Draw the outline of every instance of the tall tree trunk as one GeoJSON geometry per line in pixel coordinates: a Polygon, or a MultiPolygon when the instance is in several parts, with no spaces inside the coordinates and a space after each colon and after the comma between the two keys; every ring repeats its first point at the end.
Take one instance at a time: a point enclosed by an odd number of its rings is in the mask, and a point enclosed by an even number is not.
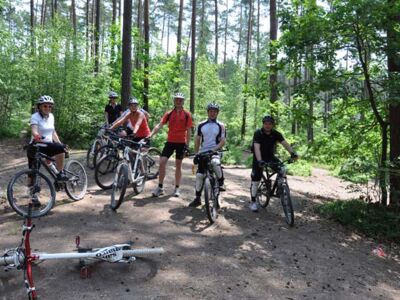
{"type": "Polygon", "coordinates": [[[136,25],[138,33],[140,38],[136,41],[135,50],[135,69],[137,70],[141,69],[141,62],[140,57],[142,53],[141,39],[142,35],[142,18],[141,20],[142,12],[142,0],[137,0],[137,20],[136,25]]]}
{"type": "Polygon", "coordinates": [[[223,59],[223,63],[224,67],[223,72],[224,79],[226,80],[226,70],[227,46],[227,37],[229,14],[229,0],[227,0],[226,3],[226,16],[224,34],[224,46],[223,59]]]}
{"type": "Polygon", "coordinates": [[[270,66],[271,64],[270,71],[270,79],[269,77],[270,85],[270,100],[272,103],[276,102],[278,98],[277,75],[277,49],[273,44],[277,39],[277,35],[278,25],[276,9],[276,0],[270,0],[270,66]]]}
{"type": "Polygon", "coordinates": [[[87,0],[86,3],[86,18],[85,22],[86,28],[86,46],[85,51],[86,49],[85,56],[86,61],[88,61],[89,57],[90,41],[90,23],[89,19],[90,13],[89,14],[90,8],[90,0],[87,0]]]}
{"type": "Polygon", "coordinates": [[[148,99],[149,89],[149,71],[150,49],[150,38],[149,17],[149,0],[144,0],[144,35],[145,43],[144,48],[145,52],[144,65],[144,81],[143,102],[143,106],[145,110],[149,111],[148,99]]]}
{"type": "Polygon", "coordinates": [[[46,11],[47,4],[47,0],[42,0],[41,9],[41,23],[40,21],[41,26],[44,26],[45,25],[46,11]]]}
{"type": "MultiPolygon", "coordinates": [[[[293,116],[293,112],[292,115],[291,134],[296,135],[298,131],[297,128],[297,122],[295,118],[293,116]]],[[[295,76],[293,82],[293,90],[295,91],[297,90],[298,78],[299,77],[295,76]]],[[[295,109],[296,107],[294,104],[292,109],[295,109]]]]}
{"type": "Polygon", "coordinates": [[[400,87],[399,83],[400,79],[400,55],[398,51],[400,47],[400,36],[399,32],[395,30],[396,26],[400,26],[400,13],[393,9],[395,5],[396,0],[388,0],[389,7],[393,15],[388,16],[389,21],[388,24],[387,37],[388,47],[387,51],[388,61],[389,85],[389,97],[390,101],[389,110],[390,136],[390,160],[391,164],[390,177],[390,205],[400,207],[400,145],[400,87]]]}
{"type": "Polygon", "coordinates": [[[99,65],[100,55],[99,51],[100,41],[100,12],[101,0],[96,0],[96,12],[95,31],[95,48],[94,53],[95,51],[94,59],[95,57],[94,68],[94,72],[97,74],[99,71],[99,65]]]}
{"type": "Polygon", "coordinates": [[[161,39],[161,49],[163,49],[164,34],[165,30],[165,24],[166,16],[166,12],[164,9],[163,13],[162,22],[161,39]]]}
{"type": "Polygon", "coordinates": [[[95,26],[96,20],[95,22],[96,16],[96,2],[99,0],[93,0],[92,2],[91,19],[91,56],[94,57],[95,57],[95,26]]]}
{"type": "Polygon", "coordinates": [[[205,11],[205,0],[201,0],[201,8],[200,23],[199,42],[199,47],[198,45],[199,51],[199,56],[205,55],[206,53],[205,31],[205,18],[206,20],[205,11]]]}
{"type": "Polygon", "coordinates": [[[75,0],[71,0],[71,19],[73,27],[73,56],[75,60],[77,53],[77,28],[76,13],[76,9],[75,0]]]}
{"type": "Polygon", "coordinates": [[[238,47],[237,51],[236,64],[239,64],[239,59],[241,51],[242,35],[242,28],[243,10],[242,5],[240,5],[240,10],[239,27],[239,36],[238,47]]]}
{"type": "Polygon", "coordinates": [[[218,64],[218,0],[214,0],[215,8],[215,43],[215,48],[214,63],[217,64],[218,64]]]}
{"type": "Polygon", "coordinates": [[[111,42],[110,61],[113,65],[116,60],[115,54],[116,38],[117,40],[116,33],[116,27],[117,9],[117,0],[112,0],[112,31],[111,42]]]}
{"type": "Polygon", "coordinates": [[[196,0],[192,0],[192,10],[191,35],[192,35],[191,39],[192,43],[191,44],[191,68],[190,87],[190,111],[193,115],[194,113],[195,99],[195,78],[196,56],[196,0]]]}
{"type": "Polygon", "coordinates": [[[167,27],[167,44],[166,55],[169,56],[169,49],[170,33],[170,18],[171,20],[170,16],[168,16],[167,27]]]}
{"type": "Polygon", "coordinates": [[[184,0],[180,0],[179,9],[178,20],[177,39],[177,46],[178,62],[180,62],[181,49],[182,37],[182,32],[183,14],[184,4],[184,0]]]}
{"type": "Polygon", "coordinates": [[[131,72],[132,68],[131,57],[131,48],[132,16],[132,0],[124,0],[123,28],[122,47],[122,67],[121,90],[121,99],[123,109],[125,109],[127,106],[131,92],[131,72]]]}
{"type": "Polygon", "coordinates": [[[256,49],[257,63],[257,68],[259,64],[260,52],[260,5],[260,0],[257,0],[257,45],[256,49]]]}
{"type": "Polygon", "coordinates": [[[186,46],[185,54],[184,65],[184,66],[185,71],[188,67],[189,57],[189,46],[191,45],[191,41],[192,31],[191,26],[190,29],[188,33],[188,40],[186,46]]]}
{"type": "MultiPolygon", "coordinates": [[[[250,51],[251,47],[252,27],[252,17],[253,13],[252,6],[253,8],[252,1],[253,0],[250,0],[249,3],[248,27],[247,38],[246,52],[245,67],[245,72],[244,83],[246,91],[249,89],[247,89],[248,81],[248,73],[250,65],[250,51]]],[[[246,130],[247,107],[247,101],[248,93],[247,91],[244,95],[243,108],[242,121],[241,132],[241,136],[242,140],[244,139],[246,130]]]]}
{"type": "Polygon", "coordinates": [[[30,27],[31,51],[31,55],[33,56],[35,53],[35,39],[34,35],[35,19],[35,5],[34,0],[30,0],[30,27]]]}

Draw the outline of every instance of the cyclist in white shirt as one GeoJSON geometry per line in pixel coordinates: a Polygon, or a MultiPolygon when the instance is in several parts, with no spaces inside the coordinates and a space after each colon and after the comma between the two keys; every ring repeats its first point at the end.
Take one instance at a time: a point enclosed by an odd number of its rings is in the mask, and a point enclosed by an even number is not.
{"type": "MultiPolygon", "coordinates": [[[[200,153],[210,151],[218,151],[225,145],[226,139],[226,132],[225,125],[217,120],[217,118],[220,109],[218,104],[210,103],[207,107],[208,119],[203,121],[198,125],[195,140],[195,152],[200,153]]],[[[193,162],[198,165],[195,188],[196,197],[189,205],[189,207],[196,207],[201,205],[201,193],[203,186],[204,167],[203,163],[199,160],[199,156],[196,155],[193,162]]],[[[212,156],[211,163],[219,182],[220,191],[225,191],[224,182],[224,178],[220,161],[221,157],[220,153],[212,156]]]]}
{"type": "MultiPolygon", "coordinates": [[[[30,122],[31,128],[31,143],[35,142],[39,142],[45,146],[39,148],[39,151],[51,157],[55,156],[57,171],[58,169],[57,179],[61,181],[67,181],[68,178],[63,171],[65,154],[66,150],[66,145],[62,144],[55,129],[54,115],[51,112],[54,105],[54,101],[52,97],[44,95],[37,100],[37,113],[32,114],[30,122]]],[[[29,167],[32,167],[34,152],[34,147],[29,147],[27,152],[29,167]]]]}

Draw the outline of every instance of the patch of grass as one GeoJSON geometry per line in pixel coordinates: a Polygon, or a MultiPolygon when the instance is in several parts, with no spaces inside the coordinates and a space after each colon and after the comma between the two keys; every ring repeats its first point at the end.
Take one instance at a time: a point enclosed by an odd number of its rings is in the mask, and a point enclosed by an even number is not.
{"type": "Polygon", "coordinates": [[[400,214],[386,207],[371,204],[358,200],[353,200],[349,201],[336,201],[322,204],[316,209],[321,215],[334,220],[342,224],[355,229],[361,233],[367,236],[375,239],[400,243],[400,214]]]}
{"type": "Polygon", "coordinates": [[[292,164],[288,164],[287,166],[287,170],[289,175],[304,176],[311,176],[312,168],[311,162],[310,164],[309,162],[300,160],[292,164]]]}

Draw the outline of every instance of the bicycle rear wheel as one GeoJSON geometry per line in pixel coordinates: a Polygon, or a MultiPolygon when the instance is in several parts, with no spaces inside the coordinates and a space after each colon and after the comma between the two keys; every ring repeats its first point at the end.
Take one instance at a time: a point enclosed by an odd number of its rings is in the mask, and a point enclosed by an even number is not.
{"type": "Polygon", "coordinates": [[[148,160],[147,165],[147,177],[149,180],[157,178],[157,177],[159,173],[159,164],[161,153],[161,151],[156,148],[151,148],[148,150],[147,157],[148,155],[147,160],[148,160]]]}
{"type": "Polygon", "coordinates": [[[140,159],[138,162],[137,167],[135,171],[135,178],[140,178],[137,182],[133,183],[133,188],[135,193],[137,194],[141,193],[144,189],[145,183],[147,179],[147,168],[146,164],[143,159],[140,159]]]}
{"type": "Polygon", "coordinates": [[[80,162],[75,160],[69,160],[65,167],[65,172],[69,179],[66,183],[65,188],[67,194],[71,199],[76,201],[80,200],[85,196],[87,189],[88,181],[86,172],[84,168],[80,162]]]}
{"type": "Polygon", "coordinates": [[[31,215],[34,218],[43,216],[49,212],[54,205],[56,194],[54,186],[48,177],[36,170],[22,170],[13,176],[7,187],[7,194],[8,202],[15,212],[24,217],[28,216],[28,208],[30,203],[32,204],[31,215]]]}
{"type": "Polygon", "coordinates": [[[112,144],[107,144],[102,146],[101,146],[97,149],[96,150],[94,154],[93,161],[94,166],[96,167],[97,163],[100,162],[101,158],[108,155],[113,155],[118,156],[118,151],[116,147],[112,144]]]}
{"type": "Polygon", "coordinates": [[[105,156],[100,160],[96,166],[95,171],[95,180],[99,187],[105,190],[111,189],[112,187],[113,182],[115,173],[119,160],[117,156],[113,155],[108,155],[106,156],[105,156]]]}
{"type": "Polygon", "coordinates": [[[95,159],[94,161],[96,151],[102,146],[98,140],[95,140],[88,149],[86,157],[86,164],[89,169],[94,169],[95,167],[95,159]]]}
{"type": "Polygon", "coordinates": [[[256,199],[261,207],[265,209],[268,205],[270,200],[271,194],[271,187],[269,182],[269,185],[266,181],[262,180],[258,188],[257,192],[256,199]]]}
{"type": "Polygon", "coordinates": [[[211,224],[212,224],[216,221],[217,215],[216,199],[215,196],[212,183],[209,177],[207,176],[204,181],[204,188],[205,208],[207,216],[207,217],[211,224]]]}
{"type": "Polygon", "coordinates": [[[283,209],[285,216],[286,221],[289,226],[293,226],[294,224],[294,214],[292,202],[291,200],[289,186],[288,188],[287,184],[282,184],[280,191],[280,196],[283,209]]]}
{"type": "Polygon", "coordinates": [[[122,204],[128,184],[128,170],[129,172],[128,166],[124,163],[120,165],[119,170],[116,174],[114,180],[112,187],[111,200],[111,202],[110,207],[114,210],[118,209],[121,204],[122,204]]]}

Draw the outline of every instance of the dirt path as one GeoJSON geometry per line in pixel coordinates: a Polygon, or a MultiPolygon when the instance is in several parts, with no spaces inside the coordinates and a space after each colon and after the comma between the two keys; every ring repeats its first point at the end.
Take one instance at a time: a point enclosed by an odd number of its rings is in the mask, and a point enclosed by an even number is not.
{"type": "MultiPolygon", "coordinates": [[[[157,182],[149,181],[143,194],[126,200],[116,214],[108,208],[110,197],[108,191],[102,191],[94,184],[92,171],[88,171],[90,182],[89,194],[82,201],[72,202],[62,193],[57,193],[57,205],[48,216],[35,220],[36,227],[32,235],[32,243],[35,250],[50,252],[71,251],[74,247],[75,236],[80,234],[83,245],[96,247],[132,240],[135,247],[163,246],[167,252],[162,255],[140,260],[130,265],[100,263],[92,265],[92,277],[84,280],[80,279],[77,261],[48,261],[33,267],[37,290],[42,299],[282,299],[400,299],[400,264],[395,252],[385,248],[388,254],[387,258],[380,258],[370,253],[376,244],[344,229],[338,224],[319,218],[311,208],[323,198],[347,198],[346,184],[318,170],[309,178],[289,177],[296,212],[296,227],[288,229],[282,217],[280,204],[275,199],[267,209],[255,214],[248,210],[249,169],[226,168],[227,190],[222,197],[222,211],[215,225],[209,227],[204,211],[186,207],[193,195],[194,176],[190,172],[190,160],[184,163],[184,179],[181,198],[175,198],[169,195],[155,199],[149,197],[157,182]]],[[[20,241],[21,219],[14,214],[0,198],[0,249],[15,247],[20,241]]],[[[4,190],[11,174],[15,173],[14,164],[19,168],[24,166],[23,154],[14,147],[6,148],[0,143],[0,195],[4,198],[4,190]]],[[[0,299],[24,299],[23,277],[21,271],[0,271],[0,299]]],[[[171,164],[165,186],[167,194],[173,191],[173,165],[171,164]]],[[[75,159],[83,154],[74,154],[75,159]]]]}

